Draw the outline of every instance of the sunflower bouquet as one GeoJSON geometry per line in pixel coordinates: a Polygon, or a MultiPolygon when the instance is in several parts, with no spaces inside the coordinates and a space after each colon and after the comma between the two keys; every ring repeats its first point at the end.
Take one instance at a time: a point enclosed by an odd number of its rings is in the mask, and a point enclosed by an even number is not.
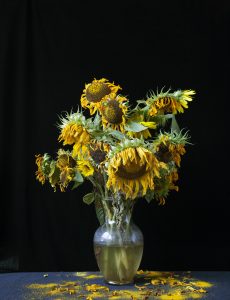
{"type": "Polygon", "coordinates": [[[107,216],[112,216],[119,223],[122,209],[126,214],[137,198],[144,198],[149,202],[154,199],[163,206],[170,191],[178,191],[178,171],[181,161],[181,157],[186,152],[185,147],[189,142],[188,133],[180,130],[175,117],[176,113],[183,113],[196,91],[190,90],[161,90],[156,92],[150,91],[144,99],[136,101],[134,105],[126,97],[120,93],[121,87],[103,78],[99,80],[95,79],[90,83],[86,84],[80,99],[81,105],[76,111],[67,112],[61,116],[58,126],[60,133],[58,140],[66,148],[60,147],[54,160],[49,154],[36,155],[36,163],[38,168],[36,172],[36,177],[43,185],[47,180],[56,192],[58,187],[63,193],[68,187],[73,190],[81,185],[86,179],[92,183],[92,191],[83,197],[83,201],[88,204],[95,203],[96,211],[100,224],[104,224],[107,216]],[[112,212],[108,205],[107,198],[115,198],[112,212]],[[88,118],[82,113],[88,113],[88,118]]]}

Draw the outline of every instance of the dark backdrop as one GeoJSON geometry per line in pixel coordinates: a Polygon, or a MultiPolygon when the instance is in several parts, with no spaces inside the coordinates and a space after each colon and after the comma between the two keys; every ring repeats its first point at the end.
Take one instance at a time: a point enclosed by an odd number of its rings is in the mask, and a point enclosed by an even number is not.
{"type": "Polygon", "coordinates": [[[149,89],[166,86],[175,89],[195,89],[197,94],[186,113],[178,117],[180,125],[189,129],[194,145],[189,147],[183,159],[180,174],[180,193],[172,192],[164,207],[139,201],[134,212],[135,221],[143,231],[145,238],[145,248],[141,268],[148,269],[179,270],[230,269],[229,206],[229,132],[227,127],[229,116],[229,23],[230,5],[223,1],[93,1],[79,1],[23,0],[7,0],[0,3],[0,93],[1,105],[0,109],[1,139],[0,155],[1,165],[0,179],[1,187],[0,251],[2,264],[11,264],[12,269],[37,271],[66,270],[97,270],[91,241],[98,224],[93,206],[87,206],[82,201],[82,196],[92,187],[86,183],[76,191],[58,192],[54,193],[50,186],[41,186],[35,179],[34,154],[48,152],[54,155],[59,146],[57,141],[58,131],[55,125],[61,112],[77,108],[84,83],[96,78],[105,77],[121,85],[131,101],[144,97],[149,89]]]}

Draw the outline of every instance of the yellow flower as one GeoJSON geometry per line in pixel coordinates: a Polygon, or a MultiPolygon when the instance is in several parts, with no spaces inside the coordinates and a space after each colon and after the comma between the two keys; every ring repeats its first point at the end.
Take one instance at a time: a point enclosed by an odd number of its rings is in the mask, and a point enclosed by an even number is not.
{"type": "Polygon", "coordinates": [[[86,177],[90,176],[94,174],[94,169],[91,163],[90,162],[90,161],[83,159],[79,159],[77,163],[78,169],[81,173],[82,175],[86,177]]]}
{"type": "Polygon", "coordinates": [[[102,102],[99,110],[102,116],[102,120],[103,128],[105,128],[109,127],[115,130],[119,130],[124,133],[124,127],[126,123],[126,115],[128,108],[125,102],[129,101],[125,97],[118,95],[119,96],[113,95],[112,96],[103,101],[102,102]]]}
{"type": "Polygon", "coordinates": [[[82,154],[83,153],[87,152],[87,144],[89,143],[90,139],[90,135],[86,129],[82,125],[74,123],[74,121],[68,123],[62,128],[61,133],[58,138],[59,142],[63,140],[63,145],[70,145],[74,144],[73,149],[73,156],[75,157],[82,154]]]}
{"type": "Polygon", "coordinates": [[[72,181],[75,175],[76,168],[77,164],[76,162],[71,155],[66,153],[62,153],[62,151],[59,151],[58,159],[57,160],[56,165],[60,170],[60,182],[59,184],[61,191],[65,191],[64,190],[68,185],[70,181],[72,181]]]}
{"type": "Polygon", "coordinates": [[[108,175],[107,188],[111,189],[115,192],[120,192],[124,193],[127,199],[129,198],[134,199],[137,197],[144,196],[148,189],[154,190],[154,177],[160,177],[160,168],[166,168],[165,164],[159,162],[152,152],[145,148],[140,146],[141,147],[130,147],[122,150],[114,155],[109,162],[108,169],[108,175]]]}
{"type": "Polygon", "coordinates": [[[39,153],[38,155],[35,155],[36,159],[36,162],[38,169],[35,173],[36,177],[37,180],[42,183],[42,186],[45,182],[46,178],[42,168],[43,159],[43,155],[42,157],[39,153]]]}
{"type": "Polygon", "coordinates": [[[169,92],[171,91],[163,92],[158,93],[160,94],[155,94],[153,93],[146,101],[149,107],[149,116],[154,116],[158,114],[170,113],[177,114],[177,112],[182,113],[184,112],[184,108],[188,108],[188,101],[192,101],[192,97],[195,93],[195,91],[193,90],[179,90],[172,93],[169,92]]]}
{"type": "Polygon", "coordinates": [[[160,134],[157,139],[154,143],[154,150],[156,153],[157,158],[161,161],[167,163],[171,161],[174,161],[177,166],[180,167],[181,159],[181,155],[184,155],[186,152],[185,148],[185,144],[189,142],[187,142],[188,137],[186,132],[183,136],[182,133],[177,133],[173,132],[175,133],[168,133],[160,134]]]}
{"type": "Polygon", "coordinates": [[[108,97],[117,93],[119,89],[121,89],[119,85],[117,86],[113,84],[115,83],[110,83],[107,79],[103,78],[99,80],[95,79],[90,83],[85,85],[85,90],[84,88],[83,93],[81,96],[81,104],[83,108],[87,108],[90,110],[90,114],[92,115],[99,109],[101,105],[101,101],[102,101],[108,97]]]}

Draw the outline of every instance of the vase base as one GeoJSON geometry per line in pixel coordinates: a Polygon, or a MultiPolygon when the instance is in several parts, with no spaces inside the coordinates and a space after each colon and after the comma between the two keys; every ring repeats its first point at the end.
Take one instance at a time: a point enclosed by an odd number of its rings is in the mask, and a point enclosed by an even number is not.
{"type": "Polygon", "coordinates": [[[110,280],[105,282],[109,283],[107,284],[113,285],[117,285],[121,286],[122,285],[127,285],[132,284],[135,282],[133,281],[125,281],[119,282],[121,281],[114,281],[110,280]]]}

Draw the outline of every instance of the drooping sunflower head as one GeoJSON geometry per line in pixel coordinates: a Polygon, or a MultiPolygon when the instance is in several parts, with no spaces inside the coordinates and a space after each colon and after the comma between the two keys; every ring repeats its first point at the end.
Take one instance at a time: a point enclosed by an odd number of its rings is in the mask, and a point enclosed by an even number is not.
{"type": "Polygon", "coordinates": [[[50,157],[46,152],[43,156],[39,154],[37,155],[35,155],[37,168],[38,168],[36,172],[35,171],[36,178],[37,180],[43,184],[44,184],[50,171],[50,157]]]}
{"type": "Polygon", "coordinates": [[[107,79],[103,78],[99,80],[95,79],[90,83],[85,85],[85,88],[81,97],[81,104],[83,108],[87,108],[90,110],[90,114],[93,115],[100,107],[101,103],[105,98],[117,93],[119,89],[121,89],[119,85],[117,86],[113,84],[115,83],[110,83],[107,79]]]}
{"type": "Polygon", "coordinates": [[[102,116],[102,123],[104,128],[110,127],[111,128],[115,130],[119,130],[123,132],[124,132],[124,128],[126,121],[126,115],[128,108],[128,104],[127,106],[128,101],[127,98],[119,95],[117,96],[113,95],[102,102],[100,109],[100,112],[102,116]]]}
{"type": "Polygon", "coordinates": [[[74,144],[73,149],[73,156],[75,157],[82,154],[82,151],[84,154],[87,150],[87,145],[90,140],[90,135],[86,127],[86,123],[85,118],[81,113],[77,112],[77,113],[66,114],[66,116],[61,118],[61,123],[58,127],[62,130],[58,138],[59,142],[63,141],[63,145],[70,145],[74,144]]]}
{"type": "Polygon", "coordinates": [[[71,155],[68,151],[65,151],[61,149],[58,151],[58,155],[56,163],[56,167],[60,170],[59,179],[59,184],[61,191],[64,191],[65,189],[68,185],[73,179],[74,178],[77,165],[77,163],[76,161],[71,155]]]}
{"type": "Polygon", "coordinates": [[[180,166],[181,159],[181,155],[185,154],[186,150],[185,149],[185,145],[190,143],[189,142],[189,137],[187,132],[184,134],[181,132],[178,133],[174,131],[169,133],[165,132],[164,133],[160,133],[154,142],[153,145],[154,150],[158,159],[163,162],[168,163],[173,160],[177,166],[180,166]]]}
{"type": "Polygon", "coordinates": [[[178,191],[179,187],[176,185],[175,184],[179,177],[178,176],[177,170],[178,169],[174,168],[172,170],[160,178],[156,178],[155,181],[155,191],[154,195],[156,200],[158,201],[159,205],[164,205],[167,197],[171,189],[172,190],[178,191]]]}
{"type": "Polygon", "coordinates": [[[113,152],[114,154],[108,163],[108,175],[107,188],[111,189],[114,192],[119,192],[124,193],[127,199],[134,199],[145,195],[148,189],[154,190],[154,177],[160,177],[160,168],[166,168],[165,164],[159,162],[153,153],[146,148],[141,146],[134,146],[134,143],[130,143],[130,147],[126,147],[113,152]]]}
{"type": "Polygon", "coordinates": [[[167,92],[163,92],[163,88],[160,93],[156,92],[158,93],[151,92],[146,102],[147,106],[149,107],[149,111],[148,112],[149,116],[156,116],[157,114],[161,114],[168,113],[177,114],[177,112],[182,113],[184,112],[184,108],[188,108],[188,101],[192,101],[192,97],[195,93],[195,91],[193,90],[178,90],[174,92],[170,92],[170,88],[167,92]]]}

